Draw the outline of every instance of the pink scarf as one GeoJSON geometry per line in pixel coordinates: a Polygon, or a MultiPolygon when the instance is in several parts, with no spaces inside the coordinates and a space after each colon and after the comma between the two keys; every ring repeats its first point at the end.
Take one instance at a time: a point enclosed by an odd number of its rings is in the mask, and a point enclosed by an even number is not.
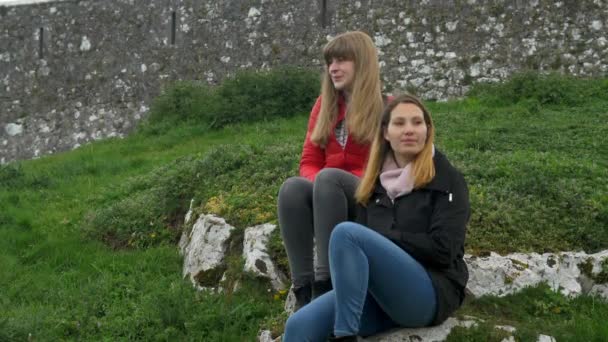
{"type": "Polygon", "coordinates": [[[410,193],[413,189],[414,185],[414,180],[411,174],[411,163],[409,163],[403,168],[399,168],[394,159],[392,154],[390,152],[385,158],[380,176],[381,185],[385,188],[390,199],[393,201],[396,197],[410,193]]]}
{"type": "MultiPolygon", "coordinates": [[[[412,163],[408,163],[404,168],[399,168],[392,153],[387,153],[386,157],[384,161],[380,176],[381,185],[385,188],[390,199],[393,201],[396,197],[410,193],[414,187],[414,179],[412,173],[412,163]]],[[[433,145],[433,157],[435,153],[435,149],[433,145]]]]}

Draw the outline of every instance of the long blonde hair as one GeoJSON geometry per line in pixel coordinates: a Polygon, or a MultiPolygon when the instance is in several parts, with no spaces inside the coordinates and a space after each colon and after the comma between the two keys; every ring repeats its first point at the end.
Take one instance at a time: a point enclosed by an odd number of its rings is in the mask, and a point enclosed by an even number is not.
{"type": "Polygon", "coordinates": [[[377,52],[372,40],[366,33],[355,31],[340,34],[325,45],[323,52],[324,59],[326,64],[322,82],[321,93],[322,102],[319,115],[311,137],[313,143],[320,146],[325,146],[332,131],[333,125],[338,116],[338,100],[340,93],[334,86],[329,73],[328,67],[333,58],[343,58],[354,62],[355,72],[351,94],[346,117],[346,126],[350,135],[359,143],[371,143],[375,135],[383,105],[377,52]]]}
{"type": "Polygon", "coordinates": [[[414,179],[414,188],[419,188],[429,183],[435,177],[435,170],[433,160],[434,127],[430,113],[418,98],[405,94],[395,97],[383,111],[380,127],[377,131],[371,147],[368,162],[364,174],[355,194],[356,201],[362,205],[366,205],[373,192],[385,159],[388,153],[394,153],[389,142],[384,138],[384,133],[387,128],[390,121],[392,112],[399,104],[406,103],[414,104],[422,110],[425,123],[427,126],[427,138],[424,147],[416,156],[412,162],[412,172],[414,179]]]}

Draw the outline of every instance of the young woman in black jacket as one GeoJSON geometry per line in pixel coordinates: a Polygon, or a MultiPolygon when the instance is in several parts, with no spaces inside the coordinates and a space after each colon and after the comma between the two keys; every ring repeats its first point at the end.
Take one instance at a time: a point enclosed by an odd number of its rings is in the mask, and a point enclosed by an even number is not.
{"type": "Polygon", "coordinates": [[[394,327],[420,327],[439,324],[461,305],[469,273],[463,259],[465,232],[470,213],[468,190],[464,178],[434,146],[434,127],[429,112],[417,98],[407,95],[401,95],[392,100],[383,113],[381,127],[372,145],[367,167],[357,190],[358,213],[356,222],[344,222],[336,226],[331,235],[329,250],[331,276],[334,289],[293,314],[287,321],[283,341],[324,341],[328,338],[341,341],[356,340],[357,336],[373,335],[394,327]]]}

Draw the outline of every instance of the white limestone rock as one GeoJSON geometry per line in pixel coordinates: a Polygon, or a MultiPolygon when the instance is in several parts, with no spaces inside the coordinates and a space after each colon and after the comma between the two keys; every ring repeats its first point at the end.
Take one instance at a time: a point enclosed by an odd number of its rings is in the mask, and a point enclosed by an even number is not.
{"type": "Polygon", "coordinates": [[[294,312],[294,310],[296,302],[295,294],[293,292],[293,286],[291,286],[288,292],[287,296],[285,300],[284,309],[287,314],[290,315],[294,312]]]}
{"type": "Polygon", "coordinates": [[[481,73],[481,69],[479,64],[477,63],[476,63],[472,65],[471,64],[469,72],[472,77],[476,77],[480,75],[481,73]]]}
{"type": "MultiPolygon", "coordinates": [[[[178,243],[180,254],[183,255],[187,246],[189,242],[189,234],[182,234],[179,243],[178,243]]],[[[186,214],[184,220],[184,224],[185,226],[190,224],[191,222],[192,217],[193,213],[193,207],[194,199],[191,199],[188,212],[186,214]]]]}
{"type": "Polygon", "coordinates": [[[10,55],[7,51],[6,53],[0,53],[0,62],[10,62],[11,60],[10,55]]]}
{"type": "Polygon", "coordinates": [[[411,329],[401,329],[394,331],[394,330],[371,337],[365,339],[365,341],[374,342],[390,342],[413,341],[444,341],[450,333],[452,329],[459,326],[462,327],[469,328],[477,325],[477,319],[473,317],[460,321],[452,316],[440,325],[432,327],[411,329]]]}
{"type": "Polygon", "coordinates": [[[415,37],[413,33],[411,32],[407,32],[406,35],[407,41],[410,43],[414,43],[415,41],[415,37]]]}
{"type": "Polygon", "coordinates": [[[261,11],[258,9],[254,7],[252,7],[249,9],[248,16],[249,18],[256,17],[260,16],[261,15],[261,11]]]}
{"type": "Polygon", "coordinates": [[[501,330],[503,330],[510,333],[514,333],[517,329],[515,327],[507,325],[496,325],[495,328],[501,330]]]}
{"type": "Polygon", "coordinates": [[[445,55],[446,59],[455,59],[457,56],[455,52],[447,52],[445,55]]]}
{"type": "Polygon", "coordinates": [[[251,227],[245,229],[243,247],[243,255],[245,259],[244,271],[253,273],[262,277],[269,278],[273,289],[277,291],[282,290],[286,288],[286,277],[276,268],[267,251],[267,246],[270,234],[276,229],[276,226],[271,224],[264,224],[251,227]]]}
{"type": "Polygon", "coordinates": [[[43,123],[39,125],[39,132],[42,133],[48,133],[52,130],[51,129],[46,123],[43,123]]]}
{"type": "Polygon", "coordinates": [[[184,218],[184,224],[189,224],[192,218],[193,212],[194,199],[191,199],[189,206],[189,209],[184,218]]]}
{"type": "Polygon", "coordinates": [[[427,65],[423,65],[418,71],[422,74],[423,74],[427,75],[432,73],[432,71],[431,67],[427,65]]]}
{"type": "Polygon", "coordinates": [[[270,330],[262,330],[258,338],[258,341],[261,342],[277,342],[281,341],[281,336],[280,336],[275,339],[272,338],[272,335],[270,330]]]}
{"type": "Polygon", "coordinates": [[[603,25],[601,21],[599,20],[595,20],[590,24],[591,28],[595,31],[600,31],[602,29],[603,25]]]}
{"type": "Polygon", "coordinates": [[[540,334],[538,338],[537,342],[556,342],[556,339],[554,337],[546,335],[540,334]]]}
{"type": "Polygon", "coordinates": [[[222,265],[226,251],[226,242],[230,237],[234,227],[226,223],[224,219],[218,217],[213,215],[201,215],[194,224],[190,232],[184,238],[185,232],[180,240],[180,246],[184,255],[183,270],[183,278],[188,277],[197,288],[201,288],[197,278],[200,277],[202,272],[210,271],[222,265]]]}
{"type": "Polygon", "coordinates": [[[80,50],[83,51],[89,51],[91,48],[91,43],[87,36],[83,36],[81,40],[80,50]]]}
{"type": "Polygon", "coordinates": [[[413,86],[418,88],[419,87],[425,83],[425,79],[423,78],[415,78],[411,80],[410,81],[410,82],[413,86]]]}
{"type": "Polygon", "coordinates": [[[448,31],[451,32],[455,31],[457,27],[458,23],[458,20],[454,21],[449,21],[445,23],[445,25],[448,31]]]}
{"type": "Polygon", "coordinates": [[[10,136],[14,136],[19,135],[23,133],[23,125],[12,123],[10,123],[5,126],[5,132],[10,136]]]}
{"type": "Polygon", "coordinates": [[[607,300],[608,300],[608,284],[602,284],[598,285],[594,285],[589,292],[590,295],[598,296],[607,300]]]}
{"type": "Polygon", "coordinates": [[[426,99],[430,99],[437,100],[442,99],[443,93],[440,91],[435,89],[431,89],[424,94],[424,98],[426,99]]]}
{"type": "Polygon", "coordinates": [[[594,293],[608,299],[600,284],[593,284],[593,280],[581,273],[580,266],[588,262],[592,264],[592,276],[601,272],[601,263],[608,258],[608,250],[590,255],[582,252],[570,252],[538,254],[534,253],[529,254],[515,253],[504,256],[493,253],[486,257],[464,256],[469,268],[470,275],[467,289],[476,297],[486,295],[503,296],[517,292],[527,287],[535,286],[543,282],[547,283],[554,291],[558,291],[567,296],[575,296],[591,292],[586,289],[591,289],[595,286],[594,293]]]}
{"type": "Polygon", "coordinates": [[[417,60],[412,60],[411,63],[412,67],[417,68],[425,64],[427,62],[423,59],[415,59],[417,60]]]}
{"type": "Polygon", "coordinates": [[[374,41],[376,46],[379,47],[384,47],[392,43],[392,40],[385,35],[379,34],[378,34],[374,36],[374,41]]]}

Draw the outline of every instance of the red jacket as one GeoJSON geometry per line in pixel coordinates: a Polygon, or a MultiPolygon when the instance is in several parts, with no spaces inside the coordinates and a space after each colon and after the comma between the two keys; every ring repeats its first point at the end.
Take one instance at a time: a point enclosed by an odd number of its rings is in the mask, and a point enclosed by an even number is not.
{"type": "Polygon", "coordinates": [[[344,148],[337,142],[334,132],[337,123],[345,118],[346,108],[343,98],[340,98],[338,103],[339,113],[337,120],[333,124],[332,131],[324,148],[314,144],[310,139],[311,134],[315,127],[321,106],[321,98],[319,95],[311,112],[306,137],[304,142],[302,154],[300,162],[300,176],[304,177],[312,181],[320,170],[327,167],[343,169],[359,177],[362,176],[369,152],[370,144],[358,144],[350,134],[344,148]]]}

